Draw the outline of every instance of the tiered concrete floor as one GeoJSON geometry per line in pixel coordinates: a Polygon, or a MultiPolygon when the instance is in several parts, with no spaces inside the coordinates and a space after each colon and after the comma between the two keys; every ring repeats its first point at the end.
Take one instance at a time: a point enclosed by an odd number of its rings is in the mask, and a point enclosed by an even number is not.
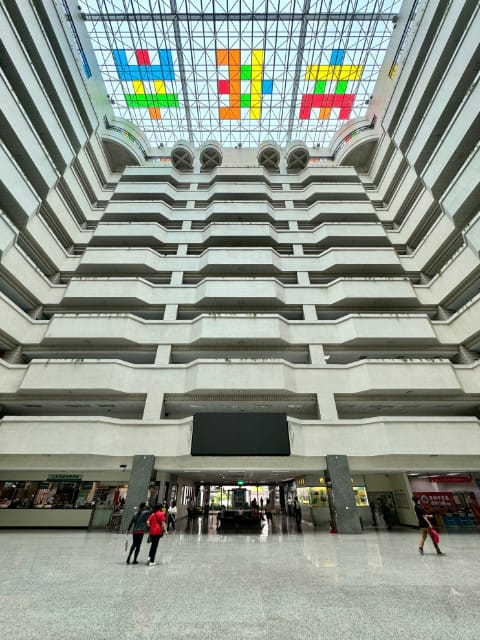
{"type": "MultiPolygon", "coordinates": [[[[277,521],[273,534],[264,527],[263,534],[216,533],[216,529],[185,531],[185,524],[160,542],[156,566],[125,565],[125,535],[68,531],[0,531],[2,558],[0,565],[0,638],[11,640],[159,640],[262,639],[289,640],[412,639],[422,638],[476,640],[480,637],[480,534],[443,534],[441,544],[448,556],[437,558],[428,540],[424,557],[418,555],[416,531],[369,532],[356,536],[331,535],[305,526],[300,532],[286,519],[277,521]]],[[[146,542],[139,558],[146,559],[146,542]]]]}

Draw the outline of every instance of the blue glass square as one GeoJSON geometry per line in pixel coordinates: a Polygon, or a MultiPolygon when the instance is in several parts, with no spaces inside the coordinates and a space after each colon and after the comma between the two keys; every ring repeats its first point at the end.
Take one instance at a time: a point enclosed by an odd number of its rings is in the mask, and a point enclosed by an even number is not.
{"type": "Polygon", "coordinates": [[[330,61],[330,65],[341,65],[343,62],[345,54],[345,50],[341,49],[335,49],[333,50],[332,51],[330,61]]]}
{"type": "Polygon", "coordinates": [[[263,80],[262,83],[262,94],[272,94],[273,90],[273,80],[263,80]]]}

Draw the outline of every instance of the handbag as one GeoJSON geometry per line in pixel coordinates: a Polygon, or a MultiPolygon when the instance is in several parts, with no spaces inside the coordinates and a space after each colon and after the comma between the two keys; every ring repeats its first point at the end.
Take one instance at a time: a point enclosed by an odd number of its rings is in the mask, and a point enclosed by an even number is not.
{"type": "Polygon", "coordinates": [[[430,527],[430,532],[432,540],[436,546],[439,542],[439,535],[437,531],[437,530],[432,527],[430,527]]]}

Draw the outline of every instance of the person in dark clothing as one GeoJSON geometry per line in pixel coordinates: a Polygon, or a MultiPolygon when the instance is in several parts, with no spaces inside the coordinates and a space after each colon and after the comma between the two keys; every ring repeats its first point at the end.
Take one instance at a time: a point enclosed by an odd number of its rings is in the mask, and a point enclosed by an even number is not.
{"type": "Polygon", "coordinates": [[[301,506],[299,502],[298,497],[295,497],[294,500],[293,510],[296,524],[299,525],[301,524],[302,516],[301,506]]]}
{"type": "Polygon", "coordinates": [[[266,505],[265,508],[265,512],[267,521],[267,525],[273,524],[273,506],[271,503],[270,499],[267,499],[266,505]]]}
{"type": "Polygon", "coordinates": [[[133,552],[134,555],[133,564],[138,564],[137,560],[142,542],[144,534],[147,529],[147,519],[151,512],[151,511],[144,501],[139,506],[137,511],[133,516],[131,521],[128,527],[127,532],[133,529],[133,541],[127,557],[126,563],[129,564],[133,552]]]}
{"type": "Polygon", "coordinates": [[[414,507],[420,529],[421,535],[418,549],[420,554],[424,556],[424,544],[428,533],[429,534],[438,555],[445,555],[440,549],[438,544],[435,541],[431,533],[432,526],[430,520],[434,517],[430,514],[427,514],[424,509],[419,503],[419,497],[414,495],[411,500],[414,502],[414,507]]]}

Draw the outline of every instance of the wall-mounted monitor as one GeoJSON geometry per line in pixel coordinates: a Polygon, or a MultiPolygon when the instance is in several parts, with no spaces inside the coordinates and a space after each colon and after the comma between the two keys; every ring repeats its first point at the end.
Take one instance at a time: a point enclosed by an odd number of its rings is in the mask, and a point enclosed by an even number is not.
{"type": "Polygon", "coordinates": [[[290,455],[290,445],[287,419],[285,414],[261,413],[198,413],[194,415],[191,454],[195,456],[286,456],[290,455]]]}

